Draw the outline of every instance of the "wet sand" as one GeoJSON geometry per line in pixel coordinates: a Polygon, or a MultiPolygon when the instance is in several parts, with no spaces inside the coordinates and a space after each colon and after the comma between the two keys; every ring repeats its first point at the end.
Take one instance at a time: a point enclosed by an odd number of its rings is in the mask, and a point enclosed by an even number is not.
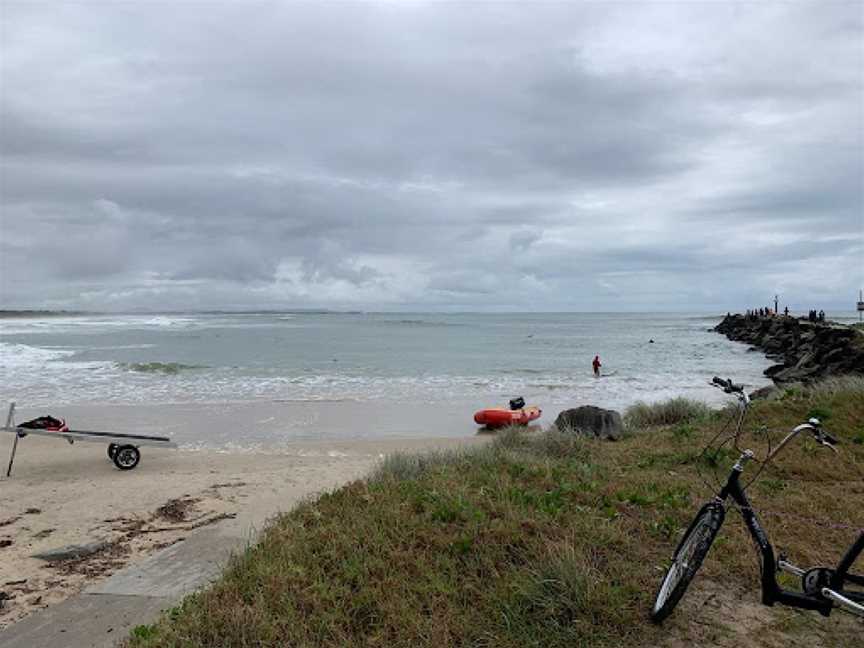
{"type": "MultiPolygon", "coordinates": [[[[325,400],[317,401],[262,400],[218,403],[69,405],[46,408],[27,408],[23,402],[16,409],[15,420],[19,422],[47,414],[64,418],[72,429],[92,430],[168,436],[184,448],[240,451],[286,447],[298,442],[426,438],[433,437],[463,438],[477,434],[477,427],[473,422],[473,412],[481,406],[453,403],[437,404],[381,401],[325,400]]],[[[507,400],[503,399],[482,406],[507,406],[507,400]]]]}

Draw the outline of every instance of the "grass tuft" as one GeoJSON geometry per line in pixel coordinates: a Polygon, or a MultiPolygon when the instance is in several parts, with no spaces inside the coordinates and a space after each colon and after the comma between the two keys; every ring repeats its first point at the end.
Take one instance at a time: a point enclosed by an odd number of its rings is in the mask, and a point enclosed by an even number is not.
{"type": "Polygon", "coordinates": [[[434,450],[424,453],[409,453],[397,452],[385,457],[368,479],[372,482],[391,480],[397,481],[416,480],[431,471],[458,464],[467,460],[474,450],[450,449],[452,450],[434,450]]]}
{"type": "Polygon", "coordinates": [[[795,385],[800,393],[807,395],[810,399],[820,399],[831,398],[842,396],[849,398],[864,398],[864,376],[854,375],[845,375],[825,378],[818,382],[807,386],[795,385]]]}
{"type": "Polygon", "coordinates": [[[589,441],[581,435],[568,430],[560,430],[554,426],[550,426],[547,430],[539,434],[525,434],[524,429],[512,428],[506,430],[496,438],[492,445],[493,449],[498,452],[515,451],[525,452],[537,457],[553,459],[579,459],[584,460],[589,457],[589,441]]]}
{"type": "Polygon", "coordinates": [[[713,411],[704,403],[681,397],[651,404],[639,402],[628,408],[625,413],[624,419],[625,425],[628,429],[635,430],[658,426],[692,422],[707,419],[713,411]]]}

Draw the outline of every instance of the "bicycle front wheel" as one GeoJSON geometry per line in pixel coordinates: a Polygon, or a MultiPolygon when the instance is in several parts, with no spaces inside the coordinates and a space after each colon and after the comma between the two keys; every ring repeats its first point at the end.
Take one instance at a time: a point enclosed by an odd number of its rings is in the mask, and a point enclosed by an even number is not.
{"type": "Polygon", "coordinates": [[[713,502],[703,506],[685,534],[674,554],[670,565],[658,591],[650,618],[655,622],[660,622],[670,615],[686,591],[689,584],[700,567],[712,544],[725,518],[725,510],[721,503],[713,502]]]}

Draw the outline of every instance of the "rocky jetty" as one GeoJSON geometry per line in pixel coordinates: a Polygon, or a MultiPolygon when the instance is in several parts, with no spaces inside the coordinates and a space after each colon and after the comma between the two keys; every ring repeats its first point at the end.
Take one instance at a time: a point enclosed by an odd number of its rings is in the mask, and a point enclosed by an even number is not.
{"type": "Polygon", "coordinates": [[[816,323],[801,319],[781,316],[757,317],[736,314],[727,316],[714,330],[724,334],[731,340],[747,343],[764,352],[770,358],[780,362],[765,370],[765,375],[770,377],[778,384],[797,382],[810,382],[829,376],[852,374],[864,375],[864,334],[849,327],[828,323],[816,323]]]}

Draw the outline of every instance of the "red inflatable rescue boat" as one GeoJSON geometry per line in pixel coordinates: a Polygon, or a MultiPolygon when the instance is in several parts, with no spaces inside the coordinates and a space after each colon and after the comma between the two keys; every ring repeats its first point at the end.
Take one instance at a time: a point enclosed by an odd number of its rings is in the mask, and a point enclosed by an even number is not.
{"type": "Polygon", "coordinates": [[[490,428],[504,427],[510,425],[526,425],[530,422],[539,418],[542,413],[541,409],[535,406],[531,406],[520,409],[513,410],[505,408],[493,408],[481,410],[475,413],[474,418],[475,422],[490,428]]]}

